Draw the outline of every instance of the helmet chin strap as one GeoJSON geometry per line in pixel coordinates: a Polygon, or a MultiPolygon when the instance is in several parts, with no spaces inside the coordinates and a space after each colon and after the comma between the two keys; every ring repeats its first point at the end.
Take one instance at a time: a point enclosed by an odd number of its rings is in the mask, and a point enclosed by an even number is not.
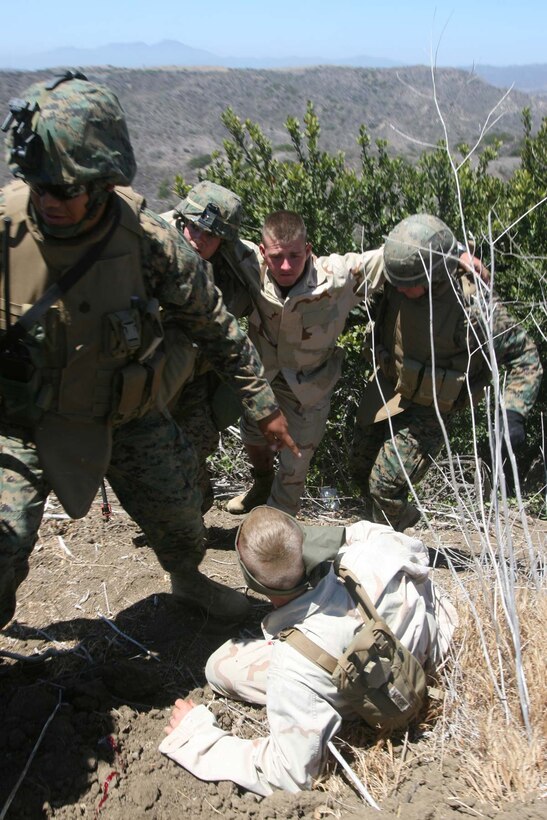
{"type": "Polygon", "coordinates": [[[43,234],[59,239],[70,239],[87,232],[91,226],[92,220],[94,220],[103,205],[108,201],[111,191],[104,186],[96,184],[90,187],[88,191],[89,200],[87,205],[85,217],[74,225],[66,226],[55,226],[47,225],[39,215],[34,207],[32,208],[33,214],[43,234]]]}

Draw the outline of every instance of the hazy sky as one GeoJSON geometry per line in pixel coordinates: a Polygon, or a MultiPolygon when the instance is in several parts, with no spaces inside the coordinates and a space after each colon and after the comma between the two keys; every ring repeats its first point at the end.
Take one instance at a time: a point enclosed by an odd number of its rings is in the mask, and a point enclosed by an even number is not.
{"type": "Polygon", "coordinates": [[[3,9],[2,51],[6,57],[14,53],[44,51],[61,46],[92,47],[115,42],[142,42],[152,44],[164,39],[171,39],[224,56],[315,56],[333,59],[345,56],[368,55],[410,64],[431,62],[431,55],[436,51],[438,65],[468,66],[473,63],[505,65],[547,62],[547,3],[543,0],[375,0],[253,0],[207,0],[201,2],[182,0],[86,0],[11,0],[3,9]]]}

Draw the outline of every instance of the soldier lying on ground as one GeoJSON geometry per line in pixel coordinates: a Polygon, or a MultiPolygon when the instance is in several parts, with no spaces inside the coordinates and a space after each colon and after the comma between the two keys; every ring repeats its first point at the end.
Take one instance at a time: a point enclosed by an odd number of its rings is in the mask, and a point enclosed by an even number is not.
{"type": "Polygon", "coordinates": [[[435,400],[445,427],[449,427],[454,415],[471,401],[478,402],[492,379],[489,343],[490,337],[498,366],[506,368],[503,399],[507,414],[507,432],[513,450],[525,443],[524,421],[538,394],[542,372],[538,351],[532,340],[508,313],[495,294],[490,293],[480,278],[470,276],[460,265],[458,244],[452,231],[438,218],[423,213],[405,218],[388,236],[384,248],[386,282],[376,315],[371,346],[377,371],[364,392],[357,415],[350,462],[352,474],[369,506],[372,520],[389,523],[400,532],[419,521],[420,513],[408,499],[409,482],[414,486],[424,477],[445,442],[435,400]]]}
{"type": "Polygon", "coordinates": [[[387,526],[362,521],[347,527],[305,527],[283,512],[264,506],[251,511],[239,530],[236,545],[243,574],[249,587],[268,596],[275,609],[262,621],[263,639],[229,640],[209,658],[206,668],[207,680],[218,695],[267,706],[269,735],[242,740],[221,729],[205,705],[195,706],[191,700],[177,700],[160,750],[203,780],[232,780],[257,794],[268,795],[277,787],[293,792],[310,787],[325,765],[328,743],[340,728],[342,718],[355,719],[357,715],[345,696],[334,683],[332,675],[279,634],[294,626],[324,652],[336,659],[348,648],[364,621],[349,592],[331,564],[316,566],[322,555],[336,556],[341,566],[352,571],[369,596],[378,613],[420,665],[433,668],[446,652],[458,618],[453,607],[429,579],[428,552],[419,540],[397,533],[387,526]]]}
{"type": "Polygon", "coordinates": [[[0,541],[0,627],[14,616],[17,589],[26,576],[48,494],[52,488],[71,517],[85,516],[105,474],[122,505],[142,529],[163,568],[170,573],[174,596],[225,620],[244,618],[249,605],[243,595],[206,578],[197,568],[205,550],[195,452],[168,413],[157,404],[164,360],[162,320],[166,317],[203,348],[212,364],[238,393],[249,416],[258,423],[271,447],[295,446],[252,346],[226,309],[201,260],[175,229],[144,207],[142,198],[127,188],[137,170],[122,108],[113,92],[70,72],[50,82],[36,83],[11,105],[5,124],[9,167],[20,180],[5,188],[0,199],[0,214],[11,219],[2,236],[3,316],[0,365],[0,455],[2,471],[0,541]]]}

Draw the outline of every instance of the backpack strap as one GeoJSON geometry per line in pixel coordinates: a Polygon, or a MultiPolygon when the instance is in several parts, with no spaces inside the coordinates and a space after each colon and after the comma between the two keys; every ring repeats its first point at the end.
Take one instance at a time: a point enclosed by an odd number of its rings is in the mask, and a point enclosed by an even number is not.
{"type": "Polygon", "coordinates": [[[341,557],[339,554],[333,563],[336,574],[344,583],[346,588],[357,607],[365,624],[371,621],[382,622],[385,626],[385,621],[380,616],[361,582],[352,571],[341,565],[341,557]]]}
{"type": "Polygon", "coordinates": [[[295,627],[289,627],[279,633],[278,638],[282,641],[286,641],[307,658],[318,665],[329,674],[333,674],[338,661],[331,655],[310,639],[302,632],[295,627]]]}

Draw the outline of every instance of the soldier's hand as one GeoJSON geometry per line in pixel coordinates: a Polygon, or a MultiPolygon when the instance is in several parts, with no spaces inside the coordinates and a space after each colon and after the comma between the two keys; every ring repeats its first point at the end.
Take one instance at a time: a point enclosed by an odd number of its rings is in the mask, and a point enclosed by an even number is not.
{"type": "Polygon", "coordinates": [[[480,277],[485,284],[490,284],[490,272],[482,263],[479,258],[475,257],[466,251],[460,255],[459,262],[461,267],[468,272],[473,272],[480,277]]]}
{"type": "Polygon", "coordinates": [[[163,731],[168,735],[179,725],[184,718],[196,705],[191,699],[177,699],[174,705],[169,724],[163,731]]]}
{"type": "Polygon", "coordinates": [[[268,417],[259,421],[258,425],[267,442],[271,449],[275,452],[287,447],[292,451],[295,456],[301,457],[301,453],[296,444],[290,435],[288,429],[287,421],[281,410],[277,410],[268,417]]]}

